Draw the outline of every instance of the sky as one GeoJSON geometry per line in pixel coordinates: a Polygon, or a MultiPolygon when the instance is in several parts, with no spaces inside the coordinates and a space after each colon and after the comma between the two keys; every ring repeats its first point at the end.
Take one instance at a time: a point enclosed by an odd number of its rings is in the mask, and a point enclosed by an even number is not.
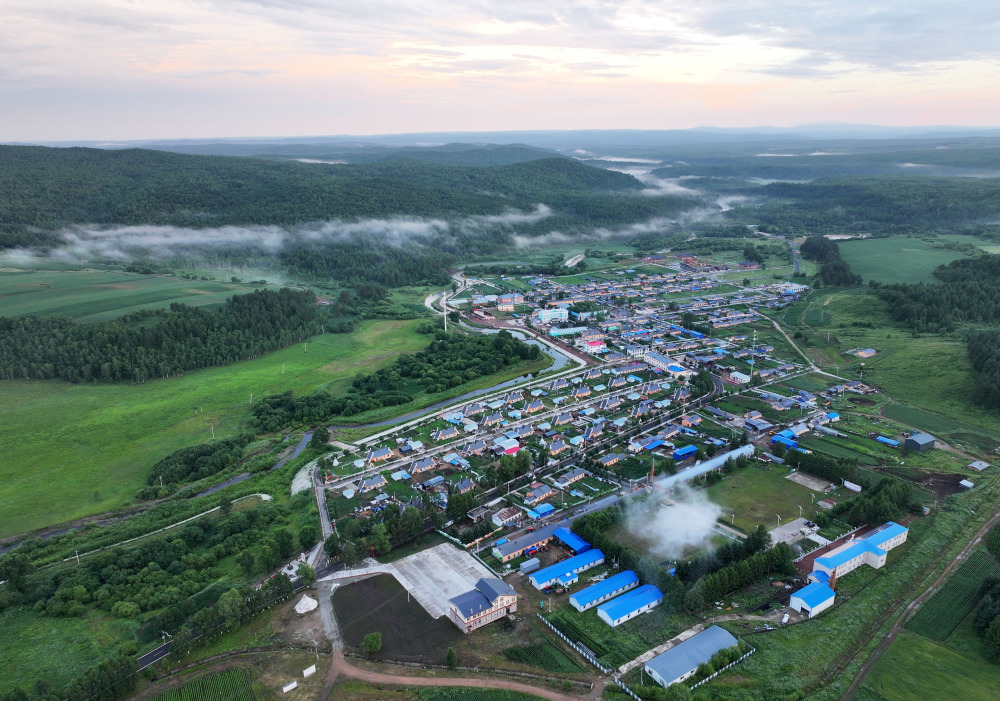
{"type": "Polygon", "coordinates": [[[1000,4],[994,0],[697,0],[0,0],[0,141],[106,140],[546,129],[676,129],[703,126],[736,127],[847,123],[905,126],[938,125],[996,126],[1000,120],[1000,4]]]}

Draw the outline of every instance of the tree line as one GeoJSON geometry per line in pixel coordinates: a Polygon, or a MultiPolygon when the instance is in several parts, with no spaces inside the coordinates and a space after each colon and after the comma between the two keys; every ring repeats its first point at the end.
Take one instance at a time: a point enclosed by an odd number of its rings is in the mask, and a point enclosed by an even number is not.
{"type": "Polygon", "coordinates": [[[252,294],[230,297],[221,308],[212,310],[173,303],[168,310],[143,310],[111,321],[81,325],[69,319],[36,317],[0,318],[0,379],[60,379],[72,382],[144,382],[150,379],[175,376],[188,370],[227,364],[256,357],[309,337],[318,330],[312,292],[284,288],[280,290],[255,290],[252,294]]]}
{"type": "Polygon", "coordinates": [[[821,264],[816,277],[826,286],[841,286],[859,284],[863,281],[861,276],[854,274],[847,262],[841,257],[838,244],[823,236],[810,236],[800,245],[800,254],[821,264]]]}
{"type": "Polygon", "coordinates": [[[340,416],[350,416],[374,409],[405,404],[413,400],[417,392],[439,393],[482,377],[488,377],[506,368],[540,358],[538,346],[525,344],[515,339],[506,330],[492,336],[436,333],[435,338],[427,348],[416,353],[400,355],[389,368],[355,376],[345,394],[336,397],[325,391],[296,398],[291,392],[265,397],[253,407],[253,421],[261,431],[272,431],[294,423],[318,423],[340,416]]]}

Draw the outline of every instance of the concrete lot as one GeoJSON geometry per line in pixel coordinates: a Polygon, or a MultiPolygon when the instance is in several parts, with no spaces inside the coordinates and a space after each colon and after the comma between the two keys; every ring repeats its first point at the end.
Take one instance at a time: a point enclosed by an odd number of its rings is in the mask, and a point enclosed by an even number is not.
{"type": "Polygon", "coordinates": [[[810,489],[822,493],[826,493],[831,491],[836,487],[829,482],[813,476],[797,471],[787,476],[786,478],[810,489]]]}
{"type": "Polygon", "coordinates": [[[468,553],[449,543],[445,543],[409,556],[394,563],[384,564],[368,559],[362,567],[337,572],[320,580],[336,586],[380,574],[392,574],[434,619],[448,614],[450,599],[473,588],[480,578],[494,576],[468,553]]]}

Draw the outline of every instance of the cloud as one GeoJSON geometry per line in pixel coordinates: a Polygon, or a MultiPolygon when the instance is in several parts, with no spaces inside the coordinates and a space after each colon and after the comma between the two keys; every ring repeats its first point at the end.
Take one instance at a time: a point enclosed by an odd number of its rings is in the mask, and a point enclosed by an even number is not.
{"type": "Polygon", "coordinates": [[[639,502],[629,502],[625,509],[625,525],[630,532],[648,543],[650,551],[654,556],[664,559],[677,559],[683,557],[688,549],[711,549],[716,521],[722,513],[721,507],[711,501],[701,492],[682,487],[677,487],[672,498],[676,502],[670,506],[663,506],[656,497],[639,502]]]}

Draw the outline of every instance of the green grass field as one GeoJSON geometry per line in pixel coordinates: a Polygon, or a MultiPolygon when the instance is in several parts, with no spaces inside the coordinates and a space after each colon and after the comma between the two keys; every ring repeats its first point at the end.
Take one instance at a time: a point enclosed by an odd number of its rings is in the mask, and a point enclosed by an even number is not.
{"type": "Polygon", "coordinates": [[[842,256],[856,274],[861,275],[865,281],[874,280],[885,283],[906,282],[904,283],[930,282],[934,280],[932,274],[933,268],[964,256],[960,252],[933,248],[923,240],[899,236],[884,238],[842,241],[839,245],[842,256]]]}
{"type": "Polygon", "coordinates": [[[798,505],[802,507],[802,516],[809,518],[820,510],[812,502],[811,495],[819,495],[805,487],[785,478],[789,471],[783,466],[776,466],[766,470],[751,466],[707,488],[704,493],[713,502],[723,507],[723,520],[731,522],[731,517],[735,512],[735,525],[748,532],[760,524],[771,530],[777,525],[777,515],[781,516],[783,522],[799,517],[798,505]]]}
{"type": "Polygon", "coordinates": [[[28,315],[69,317],[84,321],[103,321],[144,309],[164,308],[175,302],[196,306],[221,305],[228,297],[251,291],[253,287],[242,284],[187,280],[157,276],[87,270],[89,271],[44,271],[0,272],[0,307],[4,316],[12,317],[28,315]]]}
{"type": "Polygon", "coordinates": [[[883,699],[887,701],[924,701],[937,698],[961,699],[965,701],[992,701],[1000,696],[1000,677],[995,666],[973,661],[945,647],[904,631],[888,650],[865,682],[864,691],[872,691],[874,695],[860,698],[883,699]]]}
{"type": "Polygon", "coordinates": [[[46,678],[54,688],[60,688],[99,662],[113,655],[119,642],[135,640],[136,622],[90,613],[82,618],[57,618],[29,611],[10,609],[0,613],[0,689],[0,694],[18,685],[26,689],[35,678],[46,678]]]}
{"type": "Polygon", "coordinates": [[[247,362],[192,372],[182,377],[137,384],[75,385],[59,381],[33,382],[5,381],[0,384],[0,501],[0,537],[107,510],[129,501],[154,462],[176,449],[209,440],[213,426],[217,438],[238,433],[248,416],[250,392],[257,396],[292,390],[300,394],[324,387],[336,391],[344,389],[353,375],[390,364],[398,354],[418,350],[427,344],[429,337],[414,332],[420,321],[369,321],[351,335],[323,335],[308,344],[308,353],[299,344],[247,362]]]}
{"type": "Polygon", "coordinates": [[[906,624],[907,629],[936,642],[944,642],[979,602],[981,585],[986,578],[998,575],[997,567],[985,552],[975,551],[960,569],[951,576],[943,587],[929,600],[919,610],[906,624]]]}

